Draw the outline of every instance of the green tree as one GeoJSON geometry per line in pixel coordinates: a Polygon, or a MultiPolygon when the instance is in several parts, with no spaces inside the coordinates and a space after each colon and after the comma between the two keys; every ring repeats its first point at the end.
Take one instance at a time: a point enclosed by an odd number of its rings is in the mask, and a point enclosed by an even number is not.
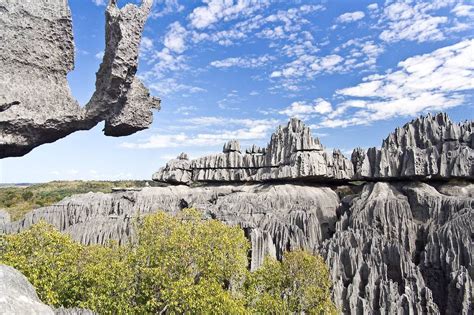
{"type": "Polygon", "coordinates": [[[192,313],[208,312],[219,305],[230,312],[236,312],[243,311],[243,298],[240,294],[240,287],[247,273],[247,254],[249,247],[242,230],[236,227],[229,227],[215,220],[203,220],[200,213],[195,210],[188,209],[174,217],[164,213],[159,213],[145,217],[139,229],[139,242],[135,250],[135,257],[138,268],[137,276],[139,305],[143,305],[143,312],[160,312],[164,310],[173,313],[187,312],[192,313]]]}
{"type": "Polygon", "coordinates": [[[145,217],[137,224],[138,242],[120,246],[113,242],[104,246],[98,245],[84,246],[73,241],[70,236],[60,233],[51,225],[41,222],[18,234],[0,236],[0,262],[12,266],[22,272],[36,288],[43,302],[55,306],[88,308],[100,313],[111,314],[187,313],[192,314],[295,313],[324,314],[336,313],[330,298],[330,286],[328,270],[321,257],[300,251],[286,253],[282,262],[267,258],[262,267],[254,272],[247,271],[249,243],[240,228],[228,226],[216,220],[204,220],[199,211],[188,209],[174,216],[160,212],[145,217]]]}
{"type": "Polygon", "coordinates": [[[133,267],[130,263],[130,252],[129,247],[123,246],[119,246],[113,242],[103,246],[97,245],[85,246],[77,263],[77,268],[79,272],[79,279],[81,295],[77,304],[79,307],[97,311],[101,313],[124,314],[128,314],[133,313],[134,307],[132,302],[135,295],[134,280],[134,272],[133,267]]]}
{"type": "Polygon", "coordinates": [[[2,245],[2,250],[0,250],[0,262],[11,266],[22,272],[35,287],[41,300],[49,305],[70,307],[75,306],[78,299],[79,278],[77,268],[76,268],[82,246],[74,241],[68,236],[57,231],[53,226],[41,221],[28,229],[17,234],[7,235],[3,236],[2,245]]]}
{"type": "Polygon", "coordinates": [[[329,277],[329,271],[322,257],[313,255],[304,251],[295,251],[285,253],[282,262],[267,258],[262,266],[250,275],[246,282],[248,306],[258,313],[297,313],[320,314],[337,314],[336,309],[330,298],[330,289],[331,285],[329,277]]]}

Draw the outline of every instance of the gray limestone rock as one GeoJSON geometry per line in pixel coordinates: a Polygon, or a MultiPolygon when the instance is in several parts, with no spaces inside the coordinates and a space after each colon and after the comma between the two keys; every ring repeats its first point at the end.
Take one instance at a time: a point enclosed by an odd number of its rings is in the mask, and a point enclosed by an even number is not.
{"type": "Polygon", "coordinates": [[[192,184],[192,177],[191,162],[188,157],[187,153],[181,153],[177,158],[172,160],[168,162],[164,168],[159,172],[153,174],[152,178],[154,181],[163,182],[174,184],[192,184]]]}
{"type": "MultiPolygon", "coordinates": [[[[373,313],[388,314],[469,314],[473,312],[472,277],[473,273],[472,264],[474,249],[472,238],[474,231],[474,210],[472,206],[474,199],[466,194],[454,197],[438,192],[445,190],[442,183],[438,189],[424,183],[405,183],[391,184],[379,182],[365,185],[361,194],[344,201],[341,219],[336,223],[336,233],[321,246],[320,251],[326,259],[334,285],[333,296],[337,305],[347,314],[373,313]]],[[[456,191],[469,190],[459,186],[456,191]]]]}
{"type": "Polygon", "coordinates": [[[272,136],[269,144],[264,150],[254,145],[242,155],[239,142],[235,140],[230,141],[223,146],[223,153],[201,157],[190,162],[190,167],[183,168],[181,163],[177,163],[177,160],[172,160],[152,176],[154,180],[163,182],[189,184],[193,182],[250,182],[287,181],[313,181],[318,180],[327,181],[350,180],[353,176],[353,165],[338,149],[331,153],[326,152],[318,139],[313,138],[310,129],[297,119],[292,119],[285,128],[280,126],[272,136]],[[179,181],[179,177],[185,180],[179,181]]]}
{"type": "Polygon", "coordinates": [[[252,246],[250,266],[254,269],[261,265],[265,256],[281,258],[283,251],[301,248],[322,254],[328,264],[333,284],[333,299],[344,314],[471,314],[473,310],[473,272],[474,246],[472,240],[474,233],[474,200],[472,196],[472,184],[460,182],[430,184],[417,182],[378,182],[365,184],[361,187],[340,186],[335,188],[290,184],[226,185],[210,185],[192,188],[187,186],[149,187],[138,190],[118,191],[110,194],[90,193],[67,198],[55,205],[34,210],[22,220],[0,226],[0,232],[15,233],[43,219],[84,244],[104,243],[111,239],[124,243],[135,240],[134,226],[136,218],[161,209],[173,214],[191,205],[202,210],[207,217],[217,219],[228,224],[242,227],[252,246]]]}
{"type": "Polygon", "coordinates": [[[0,209],[0,225],[9,223],[10,221],[10,215],[6,210],[0,209]]]}
{"type": "Polygon", "coordinates": [[[28,281],[25,276],[15,269],[5,265],[0,265],[0,314],[5,315],[22,315],[26,314],[49,315],[49,314],[54,315],[54,312],[52,308],[42,303],[39,299],[33,286],[28,281]]]}
{"type": "Polygon", "coordinates": [[[102,64],[97,74],[96,91],[85,108],[80,106],[72,96],[66,76],[74,67],[74,46],[71,13],[67,1],[18,1],[0,0],[0,99],[0,158],[24,155],[40,144],[53,142],[75,131],[91,129],[99,122],[105,120],[105,134],[115,136],[127,135],[147,127],[151,122],[152,116],[151,109],[159,107],[159,100],[150,96],[147,90],[135,76],[142,30],[153,0],[144,0],[140,7],[130,4],[118,10],[116,0],[110,1],[106,11],[106,48],[102,64]]]}
{"type": "Polygon", "coordinates": [[[446,114],[442,113],[434,116],[430,115],[416,119],[402,127],[397,129],[384,140],[381,149],[372,148],[365,152],[361,149],[354,150],[352,157],[355,173],[357,179],[384,179],[419,178],[436,178],[440,179],[453,178],[459,178],[474,179],[474,151],[473,138],[474,124],[471,120],[457,124],[453,123],[446,114]]]}
{"type": "Polygon", "coordinates": [[[122,191],[109,194],[91,193],[70,197],[52,206],[37,209],[27,214],[23,220],[11,223],[4,227],[4,232],[13,233],[24,229],[41,220],[45,220],[84,244],[103,243],[111,239],[124,243],[134,239],[133,226],[135,217],[160,210],[175,213],[183,208],[193,206],[205,212],[208,217],[218,219],[231,225],[239,225],[245,230],[254,246],[252,250],[252,268],[259,266],[267,254],[280,258],[283,251],[288,249],[305,248],[313,251],[324,239],[328,238],[336,223],[336,211],[339,205],[339,199],[336,193],[329,188],[284,184],[278,185],[221,186],[192,188],[185,186],[151,187],[136,191],[122,191]]]}

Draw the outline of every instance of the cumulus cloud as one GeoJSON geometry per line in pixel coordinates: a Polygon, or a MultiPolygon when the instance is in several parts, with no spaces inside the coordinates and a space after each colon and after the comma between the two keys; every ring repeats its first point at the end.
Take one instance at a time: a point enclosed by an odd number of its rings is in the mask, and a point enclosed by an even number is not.
{"type": "Polygon", "coordinates": [[[460,17],[464,17],[473,18],[474,16],[474,6],[472,5],[463,4],[459,4],[451,10],[456,16],[460,17]]]}
{"type": "Polygon", "coordinates": [[[290,106],[279,112],[281,114],[285,115],[289,117],[296,117],[302,119],[306,119],[311,117],[317,114],[327,114],[333,111],[332,106],[328,101],[321,98],[317,98],[313,103],[309,104],[305,102],[293,102],[290,106]]]}
{"type": "Polygon", "coordinates": [[[206,28],[222,19],[227,20],[237,17],[240,15],[248,15],[257,10],[269,4],[268,1],[262,0],[238,0],[234,1],[214,0],[204,0],[205,6],[201,6],[194,9],[189,18],[192,26],[199,29],[206,28]]]}
{"type": "Polygon", "coordinates": [[[185,39],[187,32],[185,28],[178,22],[174,22],[168,27],[168,31],[164,39],[164,46],[170,50],[177,53],[183,53],[186,48],[185,39]]]}
{"type": "Polygon", "coordinates": [[[434,10],[449,4],[449,1],[430,4],[425,2],[418,3],[414,5],[403,1],[397,1],[384,8],[382,21],[386,23],[386,28],[380,35],[380,39],[387,42],[395,42],[403,40],[422,42],[443,40],[445,36],[441,26],[449,22],[447,16],[434,16],[430,15],[430,11],[434,10]]]}
{"type": "Polygon", "coordinates": [[[398,116],[413,116],[425,111],[442,110],[464,104],[466,94],[474,88],[474,67],[472,61],[472,52],[474,48],[474,40],[465,40],[456,44],[438,49],[430,53],[411,57],[398,63],[398,70],[384,74],[378,74],[365,77],[361,83],[355,86],[342,89],[335,92],[346,99],[319,125],[323,127],[342,127],[350,125],[365,124],[373,121],[387,119],[398,116]],[[351,109],[356,109],[353,113],[347,114],[345,118],[340,117],[351,109]]]}
{"type": "Polygon", "coordinates": [[[364,12],[360,11],[357,11],[353,12],[348,12],[341,15],[337,18],[337,21],[343,23],[348,23],[360,20],[364,18],[365,16],[364,12]]]}
{"type": "Polygon", "coordinates": [[[247,68],[255,68],[262,67],[270,61],[274,60],[275,58],[269,55],[262,55],[264,56],[257,57],[251,58],[253,57],[236,57],[228,58],[221,60],[211,61],[210,65],[217,68],[228,68],[232,67],[247,68]]]}
{"type": "Polygon", "coordinates": [[[278,121],[272,120],[238,119],[210,116],[199,117],[184,119],[181,120],[182,123],[200,128],[205,127],[215,127],[216,132],[205,132],[192,134],[188,134],[183,132],[176,134],[165,134],[153,135],[141,141],[135,142],[125,142],[121,144],[122,147],[134,149],[153,149],[183,147],[198,147],[219,146],[232,139],[236,139],[242,141],[252,141],[266,139],[271,131],[276,127],[278,121]],[[231,129],[232,126],[237,126],[237,129],[231,129]]]}
{"type": "Polygon", "coordinates": [[[159,1],[155,1],[155,4],[153,10],[150,15],[153,18],[157,18],[162,17],[175,12],[180,12],[184,10],[184,6],[180,4],[179,4],[178,0],[157,0],[159,1]],[[156,7],[159,7],[159,10],[156,9],[156,7]]]}

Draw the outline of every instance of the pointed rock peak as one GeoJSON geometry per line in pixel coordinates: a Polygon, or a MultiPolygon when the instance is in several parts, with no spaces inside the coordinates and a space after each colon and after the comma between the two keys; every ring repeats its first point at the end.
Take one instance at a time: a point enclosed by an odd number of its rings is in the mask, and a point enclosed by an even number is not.
{"type": "Polygon", "coordinates": [[[240,144],[238,140],[231,140],[224,144],[223,151],[223,153],[238,152],[239,152],[240,154],[241,150],[240,144]]]}
{"type": "Polygon", "coordinates": [[[178,155],[177,159],[180,160],[189,160],[188,154],[183,152],[179,155],[178,155]]]}

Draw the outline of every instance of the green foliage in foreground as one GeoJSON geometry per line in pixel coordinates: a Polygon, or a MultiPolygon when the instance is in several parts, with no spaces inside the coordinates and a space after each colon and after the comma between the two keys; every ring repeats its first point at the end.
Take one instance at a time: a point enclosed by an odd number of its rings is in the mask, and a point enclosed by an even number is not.
{"type": "Polygon", "coordinates": [[[174,217],[161,212],[146,217],[137,225],[139,238],[138,243],[121,246],[111,243],[106,246],[85,246],[77,243],[48,224],[41,222],[18,234],[0,236],[0,263],[7,264],[21,271],[37,289],[38,294],[44,303],[56,306],[89,308],[100,313],[126,314],[177,313],[217,313],[222,314],[275,313],[302,312],[316,314],[336,313],[330,298],[330,285],[328,271],[322,259],[302,251],[286,253],[282,263],[268,258],[262,267],[254,272],[247,271],[249,244],[240,228],[227,226],[215,220],[202,220],[199,211],[188,209],[174,217]]]}
{"type": "Polygon", "coordinates": [[[13,220],[18,220],[28,212],[36,208],[50,205],[59,201],[71,195],[90,192],[102,192],[107,193],[111,192],[113,188],[121,187],[125,188],[130,187],[143,187],[148,183],[152,185],[158,185],[157,183],[142,181],[55,181],[47,183],[31,185],[27,187],[0,187],[0,209],[4,209],[9,213],[13,220]]]}

